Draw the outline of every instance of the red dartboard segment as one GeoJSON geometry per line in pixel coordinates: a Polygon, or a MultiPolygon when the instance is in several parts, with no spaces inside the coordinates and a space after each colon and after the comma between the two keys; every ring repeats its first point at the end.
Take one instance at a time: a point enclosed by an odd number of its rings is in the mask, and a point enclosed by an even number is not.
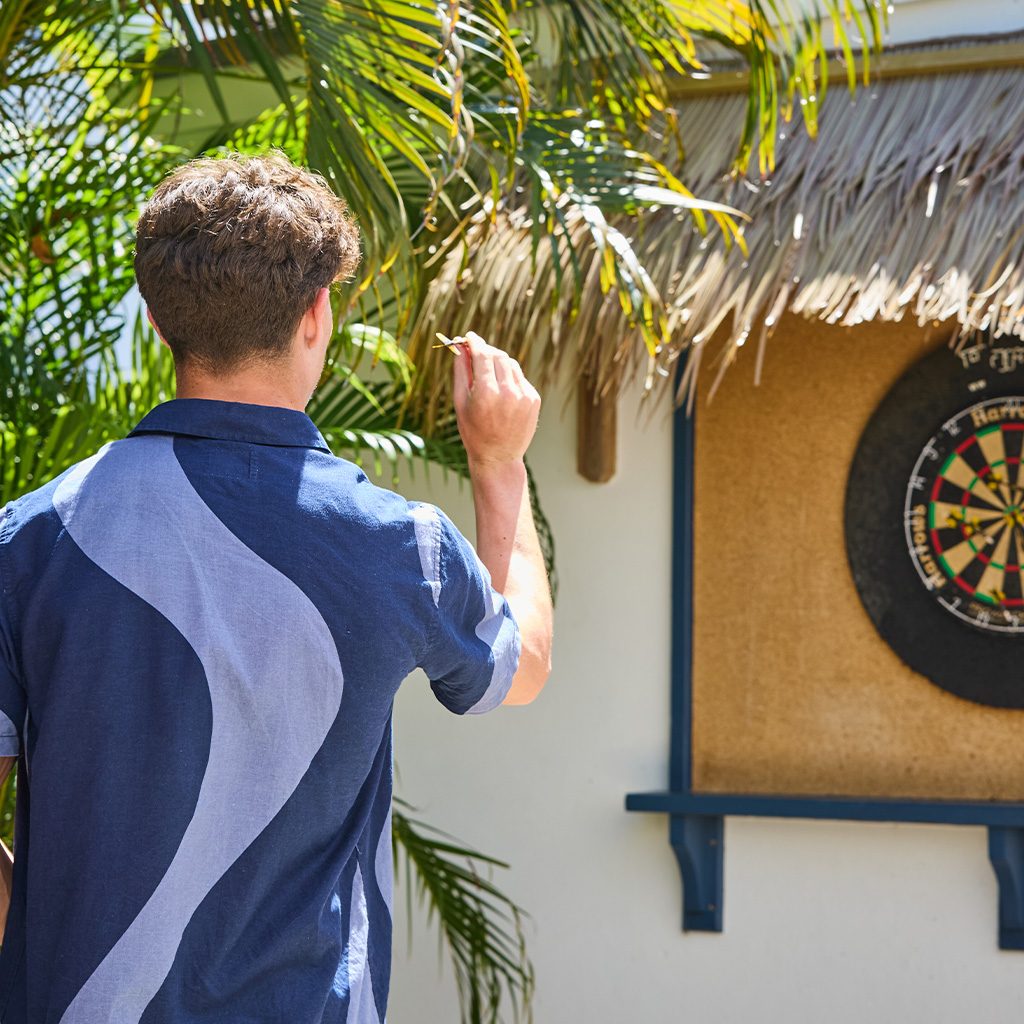
{"type": "Polygon", "coordinates": [[[974,588],[967,584],[959,577],[954,577],[953,582],[968,594],[973,597],[975,593],[974,588]]]}

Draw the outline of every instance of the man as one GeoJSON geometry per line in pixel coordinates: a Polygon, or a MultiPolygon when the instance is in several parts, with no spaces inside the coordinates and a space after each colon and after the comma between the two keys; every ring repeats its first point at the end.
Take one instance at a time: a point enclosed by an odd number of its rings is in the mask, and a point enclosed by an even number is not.
{"type": "Polygon", "coordinates": [[[532,701],[550,669],[551,613],[548,586],[528,501],[523,456],[536,427],[540,399],[515,362],[473,334],[459,347],[453,392],[473,484],[479,556],[440,510],[377,488],[351,463],[334,457],[304,409],[319,379],[333,327],[328,287],[357,265],[357,236],[342,204],[320,178],[273,157],[194,162],[158,186],[139,219],[135,270],[151,319],[174,355],[178,397],[150,411],[129,434],[3,510],[0,527],[0,755],[20,761],[13,890],[0,962],[0,1019],[6,1024],[198,1024],[202,1022],[374,1023],[384,1020],[391,965],[391,706],[400,682],[418,665],[441,703],[458,715],[532,701]]]}

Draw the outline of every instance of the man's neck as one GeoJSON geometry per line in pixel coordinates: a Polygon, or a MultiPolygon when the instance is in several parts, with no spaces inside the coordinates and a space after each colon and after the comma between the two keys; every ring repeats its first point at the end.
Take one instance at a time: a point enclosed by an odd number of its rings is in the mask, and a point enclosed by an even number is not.
{"type": "Polygon", "coordinates": [[[176,398],[204,399],[288,408],[304,411],[309,399],[286,369],[279,368],[275,371],[264,367],[258,367],[227,376],[214,376],[196,372],[178,371],[176,375],[176,398]]]}

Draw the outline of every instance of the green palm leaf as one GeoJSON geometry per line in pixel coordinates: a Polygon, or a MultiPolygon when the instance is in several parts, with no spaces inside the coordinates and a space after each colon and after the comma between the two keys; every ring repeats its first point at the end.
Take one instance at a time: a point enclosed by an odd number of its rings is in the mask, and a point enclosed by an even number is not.
{"type": "Polygon", "coordinates": [[[393,814],[393,830],[396,866],[405,868],[405,884],[410,923],[414,897],[427,908],[428,922],[435,921],[454,968],[463,1024],[494,1024],[501,1019],[501,1007],[507,999],[516,1021],[533,1019],[530,1009],[534,985],[534,971],[527,954],[523,924],[524,912],[496,888],[487,876],[496,868],[508,868],[506,863],[468,848],[440,830],[409,817],[407,803],[396,799],[393,814]]]}

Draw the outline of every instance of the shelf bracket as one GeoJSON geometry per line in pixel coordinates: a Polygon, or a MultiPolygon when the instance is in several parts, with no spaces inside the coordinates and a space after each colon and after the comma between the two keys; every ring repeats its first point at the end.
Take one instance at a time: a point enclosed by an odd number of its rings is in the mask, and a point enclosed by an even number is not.
{"type": "Polygon", "coordinates": [[[989,842],[989,857],[996,875],[999,890],[998,907],[999,948],[1005,950],[1024,950],[1024,827],[991,826],[988,830],[989,842]]]}
{"type": "Polygon", "coordinates": [[[721,932],[723,927],[722,905],[723,901],[724,823],[723,816],[684,814],[670,814],[670,842],[679,864],[683,883],[683,931],[702,931],[721,932]]]}

